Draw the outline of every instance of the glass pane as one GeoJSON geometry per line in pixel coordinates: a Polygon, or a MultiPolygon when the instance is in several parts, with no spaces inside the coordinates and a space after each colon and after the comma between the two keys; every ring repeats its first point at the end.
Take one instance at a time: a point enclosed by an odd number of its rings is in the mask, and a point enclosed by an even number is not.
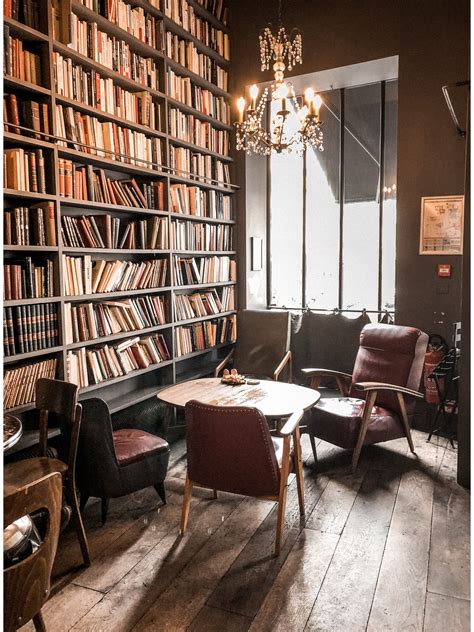
{"type": "MultiPolygon", "coordinates": [[[[294,153],[288,154],[276,154],[272,153],[270,159],[270,236],[271,258],[271,303],[278,306],[293,307],[302,307],[302,246],[303,224],[303,158],[294,153]]],[[[275,112],[276,105],[272,104],[272,117],[275,112]]],[[[288,102],[288,109],[292,110],[292,105],[288,102]]]]}
{"type": "Polygon", "coordinates": [[[380,132],[380,84],[373,84],[345,90],[344,168],[344,207],[343,230],[343,309],[378,309],[379,228],[379,154],[380,132]]]}
{"type": "Polygon", "coordinates": [[[339,252],[340,214],[339,209],[340,169],[340,98],[339,91],[332,91],[321,94],[323,102],[320,112],[324,135],[324,151],[309,149],[307,155],[306,210],[307,215],[306,226],[306,301],[309,307],[333,309],[338,306],[339,278],[339,252]]]}
{"type": "Polygon", "coordinates": [[[396,250],[396,200],[397,142],[398,81],[391,81],[386,83],[385,104],[385,141],[384,164],[384,192],[382,242],[382,299],[381,308],[393,310],[395,305],[395,272],[396,250]]]}

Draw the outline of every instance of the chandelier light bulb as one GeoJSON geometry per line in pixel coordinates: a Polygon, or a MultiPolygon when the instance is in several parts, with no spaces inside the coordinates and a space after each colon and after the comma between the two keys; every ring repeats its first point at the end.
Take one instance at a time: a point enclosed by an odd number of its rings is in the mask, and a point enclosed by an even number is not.
{"type": "Polygon", "coordinates": [[[243,114],[246,104],[245,99],[242,97],[240,97],[237,101],[237,106],[239,113],[239,119],[241,123],[243,120],[243,114]]]}
{"type": "Polygon", "coordinates": [[[305,100],[308,105],[309,106],[312,102],[314,98],[314,92],[313,88],[309,87],[305,90],[304,97],[305,95],[305,100]]]}
{"type": "Polygon", "coordinates": [[[320,96],[319,95],[315,95],[313,99],[313,105],[316,112],[317,114],[322,104],[322,100],[320,96]]]}
{"type": "Polygon", "coordinates": [[[298,118],[301,123],[303,123],[308,113],[308,108],[305,104],[298,112],[298,118]]]}

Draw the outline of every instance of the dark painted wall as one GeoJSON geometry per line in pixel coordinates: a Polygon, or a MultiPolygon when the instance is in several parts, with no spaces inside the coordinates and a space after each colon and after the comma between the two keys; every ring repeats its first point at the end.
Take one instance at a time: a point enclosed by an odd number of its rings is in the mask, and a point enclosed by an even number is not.
{"type": "MultiPolygon", "coordinates": [[[[298,27],[303,35],[303,63],[292,74],[309,73],[399,54],[398,168],[397,185],[398,197],[396,321],[441,334],[451,341],[451,323],[460,319],[461,285],[461,257],[418,256],[421,196],[463,194],[464,187],[465,140],[458,136],[450,118],[441,90],[442,85],[466,79],[468,75],[469,29],[469,0],[334,0],[330,2],[311,0],[285,0],[283,8],[283,20],[287,28],[298,27]],[[438,279],[436,275],[438,262],[452,263],[452,279],[438,279]]],[[[250,235],[264,236],[266,195],[262,162],[246,166],[260,186],[257,197],[245,190],[245,157],[240,153],[236,156],[236,183],[243,187],[238,197],[240,270],[240,306],[261,307],[266,305],[266,270],[250,273],[249,240],[250,235]]],[[[231,0],[232,59],[231,90],[236,97],[242,94],[245,85],[272,79],[271,72],[261,73],[259,67],[258,32],[269,21],[276,22],[277,0],[231,0]]]]}

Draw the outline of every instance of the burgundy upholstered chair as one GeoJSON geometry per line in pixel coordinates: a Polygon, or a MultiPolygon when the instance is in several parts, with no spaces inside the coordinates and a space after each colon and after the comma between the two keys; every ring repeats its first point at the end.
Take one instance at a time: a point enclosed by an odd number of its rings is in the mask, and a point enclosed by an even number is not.
{"type": "Polygon", "coordinates": [[[288,473],[296,473],[300,513],[304,516],[304,499],[299,426],[304,411],[297,411],[285,422],[277,437],[270,435],[266,419],[258,409],[247,407],[224,407],[208,405],[192,400],[185,407],[187,430],[187,475],[185,485],[181,524],[181,532],[186,531],[193,485],[212,489],[216,498],[217,490],[278,501],[278,511],[275,548],[275,554],[279,556],[287,491],[288,473]]]}
{"type": "Polygon", "coordinates": [[[418,392],[428,340],[428,335],[415,328],[393,325],[371,324],[363,328],[360,338],[360,345],[352,375],[323,369],[303,369],[303,373],[311,379],[311,386],[318,389],[321,377],[334,377],[343,397],[321,398],[316,406],[310,411],[307,430],[310,436],[314,456],[316,461],[315,437],[344,448],[353,450],[352,469],[356,469],[363,445],[378,443],[406,436],[410,449],[414,452],[408,416],[414,412],[415,398],[423,398],[422,394],[418,392]]]}
{"type": "Polygon", "coordinates": [[[150,486],[154,486],[163,503],[166,504],[164,481],[166,476],[170,451],[167,441],[156,435],[134,427],[132,419],[127,427],[114,428],[107,403],[98,397],[83,401],[83,413],[78,455],[78,474],[77,481],[81,496],[81,508],[83,510],[90,496],[102,498],[102,522],[105,524],[108,509],[109,499],[126,495],[150,486]]]}

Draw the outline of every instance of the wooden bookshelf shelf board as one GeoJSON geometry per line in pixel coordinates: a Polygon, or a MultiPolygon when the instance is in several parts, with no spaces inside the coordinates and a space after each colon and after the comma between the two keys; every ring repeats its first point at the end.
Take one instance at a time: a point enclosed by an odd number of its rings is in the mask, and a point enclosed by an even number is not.
{"type": "Polygon", "coordinates": [[[198,317],[190,319],[182,320],[176,320],[175,326],[187,325],[214,319],[224,317],[230,316],[236,314],[235,310],[230,311],[222,312],[216,314],[198,317]]]}
{"type": "Polygon", "coordinates": [[[204,121],[211,123],[215,128],[222,129],[228,131],[233,131],[233,126],[227,123],[220,121],[216,118],[210,115],[208,115],[187,104],[172,97],[168,96],[167,98],[169,106],[176,108],[186,113],[188,113],[204,121]]]}
{"type": "Polygon", "coordinates": [[[93,210],[100,210],[106,212],[121,212],[133,214],[145,214],[166,216],[169,215],[168,211],[149,209],[144,209],[137,207],[132,207],[110,204],[102,202],[97,202],[60,197],[61,206],[68,206],[72,207],[85,208],[93,210]]]}
{"type": "Polygon", "coordinates": [[[141,336],[171,328],[172,326],[171,322],[166,324],[129,332],[123,332],[103,337],[98,337],[90,340],[67,344],[67,349],[75,349],[83,347],[104,344],[114,341],[141,336]]]}
{"type": "MultiPolygon", "coordinates": [[[[54,150],[55,146],[53,143],[14,133],[3,131],[3,138],[8,144],[33,146],[35,147],[49,149],[54,150]]],[[[31,134],[35,133],[32,129],[31,134]]]]}
{"type": "Polygon", "coordinates": [[[192,358],[208,353],[220,348],[227,347],[234,344],[232,341],[227,343],[221,343],[212,347],[201,350],[196,351],[180,356],[176,357],[175,362],[180,362],[192,358]]]}
{"type": "Polygon", "coordinates": [[[4,356],[3,359],[4,364],[10,364],[21,361],[55,353],[62,352],[63,348],[62,346],[53,347],[44,349],[11,356],[4,356]]]}
{"type": "MultiPolygon", "coordinates": [[[[99,293],[76,296],[64,296],[64,301],[69,302],[86,301],[98,299],[128,298],[130,298],[132,291],[129,290],[115,292],[99,293]]],[[[133,296],[145,294],[152,294],[164,292],[172,290],[170,286],[165,287],[141,289],[133,290],[133,296]]]]}
{"type": "Polygon", "coordinates": [[[80,18],[91,23],[96,23],[99,29],[105,32],[109,35],[114,36],[120,40],[125,40],[132,50],[144,57],[151,57],[160,60],[164,60],[164,54],[131,34],[114,23],[97,13],[89,9],[76,0],[72,0],[71,6],[74,13],[80,18]]]}
{"type": "Polygon", "coordinates": [[[16,78],[8,75],[4,75],[4,89],[19,89],[23,91],[28,92],[44,95],[51,96],[51,90],[42,86],[35,84],[22,80],[16,78]]]}
{"type": "Polygon", "coordinates": [[[58,296],[53,297],[37,298],[32,298],[12,300],[4,300],[3,304],[5,308],[6,307],[10,307],[31,305],[45,303],[57,303],[61,302],[62,298],[58,296]]]}
{"type": "MultiPolygon", "coordinates": [[[[191,82],[193,90],[208,90],[217,110],[230,110],[230,93],[192,70],[181,64],[166,54],[166,34],[172,34],[187,44],[191,55],[205,55],[203,60],[215,75],[214,66],[228,73],[231,61],[174,22],[146,0],[125,0],[132,8],[139,7],[162,24],[165,37],[155,48],[82,4],[79,0],[72,0],[72,13],[123,44],[137,55],[138,78],[156,70],[157,88],[151,88],[76,51],[53,37],[53,20],[44,20],[45,33],[8,18],[4,20],[12,37],[20,39],[40,57],[42,86],[10,76],[4,76],[4,91],[15,96],[19,105],[24,101],[40,102],[40,126],[46,133],[28,128],[38,121],[36,105],[15,113],[15,98],[7,102],[8,129],[18,131],[3,132],[6,148],[42,149],[45,162],[45,180],[48,193],[4,189],[6,209],[41,206],[45,210],[41,215],[23,211],[10,215],[8,226],[22,235],[11,240],[25,239],[22,222],[31,222],[29,240],[46,241],[50,239],[53,219],[58,246],[5,245],[5,263],[18,263],[28,270],[30,256],[34,263],[49,261],[53,269],[55,296],[4,301],[4,323],[11,341],[9,308],[54,304],[55,310],[24,310],[29,313],[57,312],[61,345],[4,357],[4,365],[9,371],[26,366],[25,376],[32,376],[30,366],[40,365],[41,370],[51,370],[54,364],[57,379],[68,379],[67,356],[73,351],[117,344],[122,341],[164,334],[171,356],[169,360],[82,388],[80,399],[90,397],[97,391],[107,400],[112,413],[155,396],[160,389],[179,380],[212,373],[209,362],[218,351],[234,343],[228,342],[177,357],[174,343],[176,329],[216,319],[234,319],[235,310],[177,321],[173,301],[174,295],[237,285],[235,281],[182,285],[174,283],[176,258],[221,256],[236,259],[236,250],[197,251],[188,249],[84,248],[65,246],[62,238],[66,215],[78,219],[81,215],[120,216],[120,222],[147,219],[146,227],[157,226],[156,222],[148,223],[148,218],[161,217],[160,231],[166,227],[170,240],[174,222],[190,221],[205,224],[236,225],[236,220],[182,214],[170,211],[173,189],[191,187],[208,201],[209,208],[225,208],[235,218],[234,200],[229,197],[239,188],[229,183],[177,170],[169,166],[173,146],[197,154],[199,168],[227,179],[227,167],[232,164],[227,140],[234,129],[228,121],[207,114],[168,95],[168,70],[191,82]],[[56,90],[53,51],[87,73],[91,71],[107,81],[107,90],[118,87],[130,93],[147,93],[158,107],[156,129],[118,117],[87,104],[59,94],[56,90]],[[93,303],[95,312],[102,303],[159,296],[165,298],[167,323],[128,332],[124,331],[86,341],[65,344],[67,310],[79,308],[80,303],[93,303]],[[80,273],[74,266],[64,266],[65,256],[74,257],[91,255],[94,260],[167,261],[166,286],[70,296],[64,295],[65,275],[80,273]],[[140,141],[135,134],[145,134],[150,146],[161,143],[163,165],[158,165],[116,154],[94,155],[84,145],[59,137],[55,108],[58,104],[104,123],[110,122],[124,129],[123,146],[140,141]],[[224,154],[172,137],[169,132],[171,110],[177,110],[176,117],[210,126],[220,142],[215,144],[224,154]],[[111,199],[161,205],[159,209],[97,202],[61,196],[60,190],[82,195],[93,186],[102,189],[109,179],[127,181],[123,189],[110,190],[111,199]],[[47,106],[49,130],[45,124],[43,105],[47,106]],[[209,157],[226,164],[224,168],[209,157]]],[[[7,180],[16,183],[25,177],[31,189],[35,182],[35,161],[31,159],[22,166],[20,161],[9,161],[4,169],[20,169],[21,177],[7,180]]],[[[230,30],[195,0],[186,0],[197,16],[227,36],[230,30]]],[[[38,430],[27,430],[18,450],[38,443],[38,430]]],[[[8,410],[20,415],[34,409],[34,403],[25,403],[8,410]]],[[[41,15],[50,12],[49,0],[38,0],[41,15]]],[[[110,145],[117,145],[116,129],[106,126],[113,134],[113,141],[103,136],[110,145]]],[[[64,81],[69,81],[70,66],[63,64],[64,81]]],[[[149,107],[150,98],[137,101],[140,108],[149,107]]],[[[17,320],[13,318],[13,334],[21,334],[17,320]]],[[[179,165],[184,151],[173,156],[179,165]]],[[[101,377],[111,372],[100,365],[101,377]]],[[[223,331],[229,338],[230,332],[227,325],[223,331]]],[[[135,224],[141,231],[146,224],[135,224]]],[[[67,125],[80,125],[74,120],[67,125]]],[[[96,229],[103,231],[100,221],[96,229]]],[[[192,129],[189,138],[195,137],[192,129]]]]}
{"type": "Polygon", "coordinates": [[[13,189],[3,189],[4,197],[20,198],[27,199],[32,201],[37,200],[52,201],[56,200],[56,195],[48,193],[45,194],[33,192],[17,190],[13,189]]]}
{"type": "Polygon", "coordinates": [[[72,99],[56,94],[55,97],[56,102],[71,107],[76,110],[81,111],[102,120],[112,121],[121,126],[127,127],[153,137],[166,138],[166,134],[165,133],[117,116],[103,111],[86,104],[78,102],[72,99]]]}
{"type": "Polygon", "coordinates": [[[56,246],[50,246],[28,245],[4,245],[3,248],[5,252],[58,252],[59,248],[56,246]]]}
{"type": "Polygon", "coordinates": [[[172,219],[179,219],[189,221],[204,222],[208,223],[223,224],[235,225],[236,224],[235,220],[230,219],[232,220],[205,217],[180,213],[169,212],[172,219]]]}
{"type": "Polygon", "coordinates": [[[124,254],[155,255],[170,254],[171,250],[149,249],[129,249],[119,248],[121,249],[95,248],[83,248],[67,247],[63,246],[62,250],[64,253],[79,254],[96,254],[98,257],[102,254],[124,254]]]}
{"type": "Polygon", "coordinates": [[[97,384],[93,384],[86,387],[82,387],[80,390],[80,394],[89,392],[115,384],[130,378],[145,374],[151,371],[155,371],[164,368],[173,364],[173,360],[168,360],[157,364],[153,364],[146,368],[133,371],[130,372],[125,375],[114,378],[109,380],[105,380],[97,384]]]}
{"type": "Polygon", "coordinates": [[[85,66],[111,79],[116,83],[129,90],[143,91],[147,91],[154,97],[164,100],[167,98],[165,93],[146,86],[111,69],[91,59],[55,40],[53,42],[53,49],[62,55],[71,59],[80,65],[85,66]]]}
{"type": "Polygon", "coordinates": [[[42,42],[49,43],[49,36],[45,34],[9,17],[3,17],[4,25],[9,26],[10,35],[17,37],[23,41],[34,42],[42,42]]]}

